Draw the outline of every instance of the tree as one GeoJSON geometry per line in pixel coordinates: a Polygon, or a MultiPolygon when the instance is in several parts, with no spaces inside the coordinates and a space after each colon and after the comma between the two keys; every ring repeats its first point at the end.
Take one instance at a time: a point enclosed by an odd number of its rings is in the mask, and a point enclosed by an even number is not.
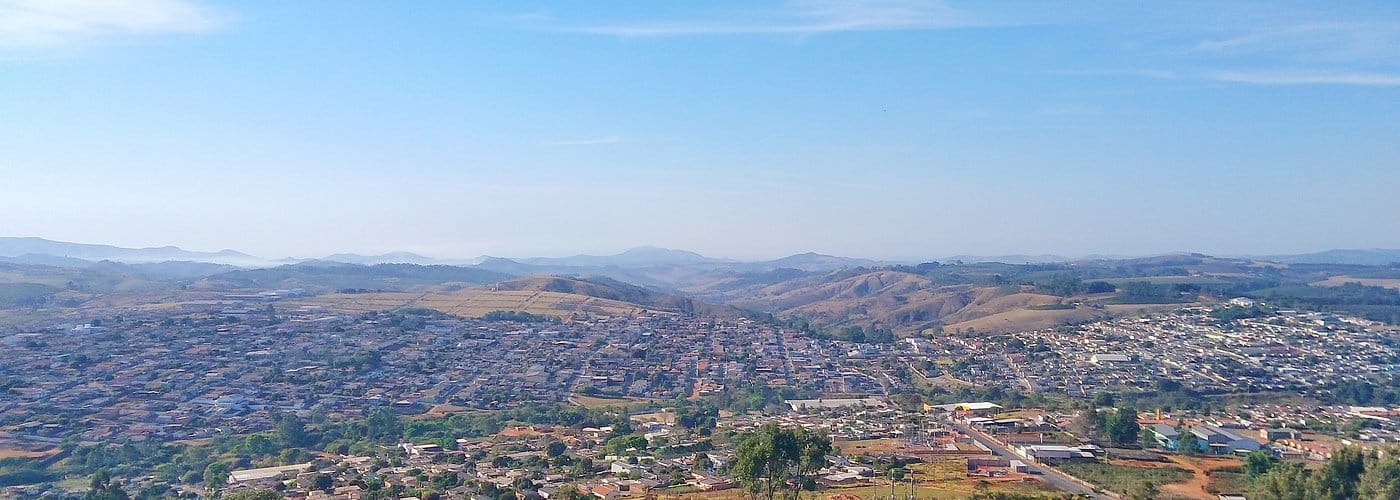
{"type": "Polygon", "coordinates": [[[205,469],[203,475],[203,480],[206,490],[215,491],[221,488],[227,483],[230,472],[229,466],[221,461],[215,461],[208,464],[205,469]]]}
{"type": "Polygon", "coordinates": [[[707,453],[696,453],[694,457],[694,469],[697,471],[707,471],[714,466],[707,453]]]}
{"type": "Polygon", "coordinates": [[[1306,473],[1301,465],[1285,462],[1272,467],[1270,471],[1259,477],[1252,483],[1248,497],[1252,500],[1312,500],[1318,497],[1310,495],[1306,473]]]}
{"type": "Polygon", "coordinates": [[[1361,493],[1362,500],[1387,500],[1400,499],[1400,460],[1393,455],[1382,458],[1374,455],[1369,459],[1365,470],[1360,477],[1358,489],[1361,493]]]}
{"type": "Polygon", "coordinates": [[[1267,473],[1275,465],[1276,460],[1270,452],[1265,450],[1257,450],[1246,455],[1243,466],[1243,471],[1247,479],[1251,481],[1267,473]]]}
{"type": "Polygon", "coordinates": [[[645,437],[638,435],[615,436],[606,441],[605,448],[609,454],[619,456],[626,455],[628,449],[643,450],[647,449],[648,443],[645,437]]]}
{"type": "Polygon", "coordinates": [[[284,498],[283,494],[274,490],[262,489],[260,490],[243,490],[232,492],[222,496],[222,500],[280,500],[284,498]]]}
{"type": "Polygon", "coordinates": [[[1178,434],[1176,450],[1180,453],[1186,455],[1194,455],[1200,453],[1201,443],[1199,437],[1192,433],[1189,428],[1182,426],[1178,426],[1176,430],[1178,434]]]}
{"type": "Polygon", "coordinates": [[[317,474],[313,480],[313,488],[317,490],[330,491],[334,485],[334,478],[327,474],[317,474]]]}
{"type": "Polygon", "coordinates": [[[389,409],[382,406],[370,411],[366,419],[366,432],[368,437],[383,442],[395,441],[402,435],[402,428],[395,414],[389,409]]]}
{"type": "Polygon", "coordinates": [[[563,442],[557,441],[551,441],[546,447],[546,455],[549,457],[556,457],[562,455],[567,450],[567,446],[563,442]]]}
{"type": "Polygon", "coordinates": [[[1145,450],[1156,449],[1159,445],[1154,435],[1150,432],[1139,432],[1139,445],[1145,450]]]}
{"type": "Polygon", "coordinates": [[[1320,498],[1336,500],[1351,499],[1357,498],[1357,486],[1365,467],[1366,455],[1360,448],[1346,447],[1337,450],[1324,466],[1313,475],[1311,485],[1320,498]]]}
{"type": "Polygon", "coordinates": [[[83,495],[83,500],[127,500],[130,498],[128,494],[119,484],[112,481],[109,473],[105,470],[100,470],[90,479],[90,490],[83,495]]]}
{"type": "Polygon", "coordinates": [[[774,425],[767,425],[754,432],[739,436],[734,463],[730,472],[752,494],[771,500],[781,491],[786,498],[797,498],[800,487],[825,463],[825,456],[831,452],[831,440],[825,435],[808,432],[802,429],[789,430],[781,429],[774,425]]]}
{"type": "Polygon", "coordinates": [[[304,423],[295,414],[288,414],[281,417],[277,427],[279,437],[286,447],[300,447],[308,445],[310,440],[306,432],[304,423]]]}
{"type": "Polygon", "coordinates": [[[249,454],[258,457],[267,456],[277,451],[277,446],[275,442],[265,434],[252,434],[244,438],[243,449],[249,454]]]}
{"type": "Polygon", "coordinates": [[[1127,407],[1118,410],[1107,420],[1107,433],[1110,440],[1115,444],[1122,445],[1136,443],[1140,432],[1140,425],[1137,421],[1137,412],[1135,408],[1127,407]]]}

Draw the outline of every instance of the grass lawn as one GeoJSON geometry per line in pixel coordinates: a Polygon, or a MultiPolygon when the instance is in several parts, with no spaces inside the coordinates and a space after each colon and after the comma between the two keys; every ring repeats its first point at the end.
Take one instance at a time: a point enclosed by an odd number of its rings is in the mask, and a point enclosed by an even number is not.
{"type": "Polygon", "coordinates": [[[1056,466],[1062,471],[1111,491],[1125,493],[1146,481],[1150,481],[1158,485],[1186,481],[1195,476],[1191,472],[1175,467],[1148,468],[1096,463],[1071,463],[1056,466]]]}

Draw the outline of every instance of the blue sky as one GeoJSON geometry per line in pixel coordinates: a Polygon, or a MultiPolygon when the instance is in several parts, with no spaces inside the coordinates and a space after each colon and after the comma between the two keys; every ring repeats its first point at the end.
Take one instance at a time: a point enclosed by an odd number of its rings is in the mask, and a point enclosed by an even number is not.
{"type": "Polygon", "coordinates": [[[1147,254],[1187,250],[1224,255],[1400,245],[1400,3],[1058,2],[793,1],[759,2],[207,2],[192,0],[0,0],[0,234],[140,246],[174,244],[198,250],[234,248],[269,257],[406,250],[442,257],[608,253],[647,243],[733,258],[766,258],[807,251],[885,258],[920,258],[962,254],[1147,254]]]}

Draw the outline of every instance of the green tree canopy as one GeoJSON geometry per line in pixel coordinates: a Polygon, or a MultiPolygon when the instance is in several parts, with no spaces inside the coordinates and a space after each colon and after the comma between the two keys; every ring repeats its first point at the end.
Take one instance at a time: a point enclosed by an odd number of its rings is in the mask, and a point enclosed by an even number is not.
{"type": "Polygon", "coordinates": [[[802,486],[808,483],[811,476],[825,464],[825,456],[831,452],[831,441],[826,435],[811,432],[801,429],[781,429],[774,425],[767,425],[754,432],[742,435],[737,438],[736,457],[730,473],[751,493],[772,500],[781,492],[785,498],[796,498],[802,486]]]}

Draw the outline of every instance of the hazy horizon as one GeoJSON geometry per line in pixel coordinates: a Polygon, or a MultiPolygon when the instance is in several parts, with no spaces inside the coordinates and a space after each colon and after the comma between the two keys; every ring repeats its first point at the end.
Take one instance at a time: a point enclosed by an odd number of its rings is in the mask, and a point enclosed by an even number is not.
{"type": "Polygon", "coordinates": [[[1341,10],[1306,4],[1186,3],[1169,6],[1035,2],[834,1],[718,2],[697,5],[569,4],[339,4],[333,12],[308,3],[120,0],[80,3],[0,0],[0,172],[0,233],[72,242],[214,251],[228,248],[267,258],[406,251],[442,258],[604,255],[643,245],[689,250],[711,257],[757,260],[808,252],[894,261],[957,255],[1152,255],[1181,251],[1223,255],[1306,253],[1335,248],[1400,248],[1400,159],[1400,3],[1360,2],[1341,10]]]}
{"type": "Polygon", "coordinates": [[[611,256],[641,249],[692,252],[707,258],[740,262],[761,262],[810,253],[846,258],[893,262],[913,263],[934,260],[971,257],[990,258],[1019,256],[1034,257],[1051,257],[1069,259],[1102,258],[1137,258],[1179,254],[1202,254],[1224,258],[1280,256],[1317,253],[1335,250],[1359,250],[1400,251],[1400,249],[1375,247],[1357,248],[1330,247],[1296,252],[1272,252],[1221,254],[1185,249],[1135,254],[1060,254],[1045,252],[1009,252],[979,253],[957,252],[934,254],[880,257],[861,254],[834,254],[813,250],[797,250],[780,254],[742,257],[708,254],[689,249],[643,244],[594,252],[581,252],[577,251],[549,254],[476,254],[470,255],[434,254],[402,249],[370,252],[366,251],[340,250],[318,254],[296,255],[267,255],[248,252],[235,247],[217,248],[193,248],[174,243],[150,245],[119,245],[106,242],[82,241],[66,241],[34,236],[0,235],[0,237],[37,238],[63,243],[107,245],[131,249],[154,249],[173,247],[186,251],[210,253],[233,251],[271,262],[286,260],[313,260],[343,254],[371,257],[396,253],[408,253],[443,262],[466,261],[483,258],[528,259],[553,259],[586,256],[611,256]]]}

